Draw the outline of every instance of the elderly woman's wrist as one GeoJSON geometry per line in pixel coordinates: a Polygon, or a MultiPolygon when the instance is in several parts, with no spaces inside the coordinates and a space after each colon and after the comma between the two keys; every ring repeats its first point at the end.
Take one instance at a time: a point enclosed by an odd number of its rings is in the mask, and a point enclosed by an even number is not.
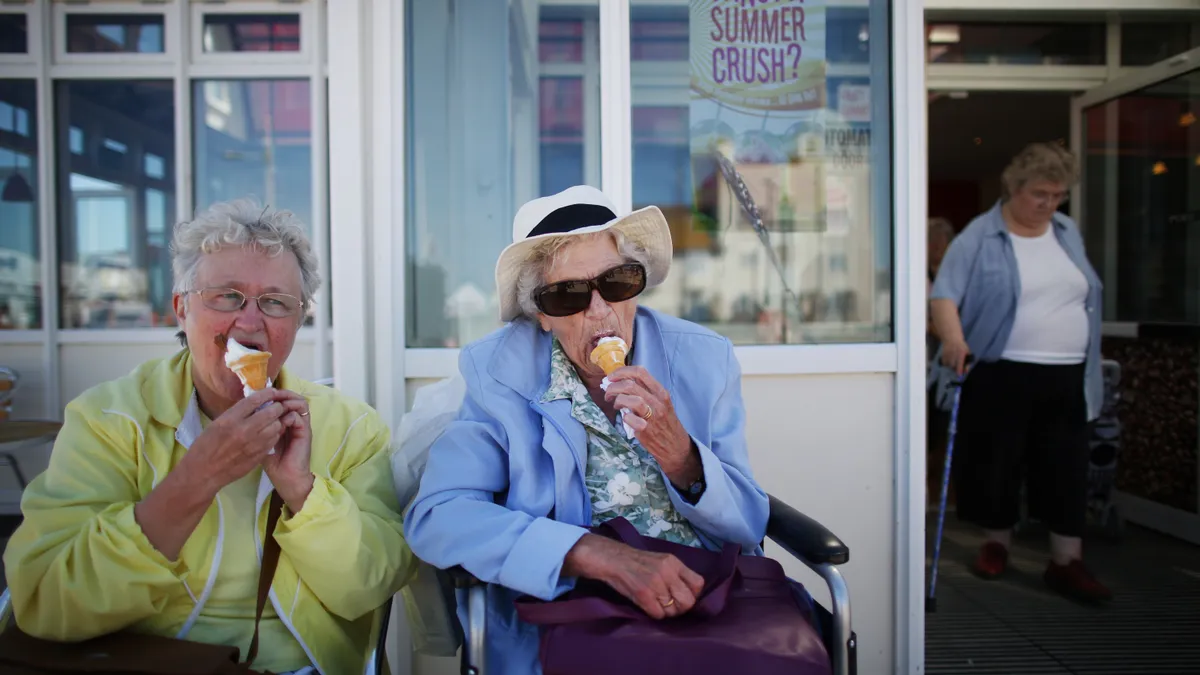
{"type": "Polygon", "coordinates": [[[178,465],[175,470],[169,473],[163,483],[168,485],[173,492],[181,492],[191,498],[186,501],[206,509],[223,486],[212,471],[201,463],[190,463],[185,461],[178,465]]]}
{"type": "Polygon", "coordinates": [[[605,554],[605,548],[616,543],[604,537],[590,533],[582,536],[568,552],[564,559],[561,573],[562,577],[573,578],[578,577],[604,580],[604,566],[611,556],[611,551],[605,554]]]}
{"type": "Polygon", "coordinates": [[[689,435],[688,442],[688,449],[685,457],[676,468],[667,474],[669,479],[677,489],[686,490],[694,483],[702,478],[704,474],[703,465],[698,448],[689,435]]]}

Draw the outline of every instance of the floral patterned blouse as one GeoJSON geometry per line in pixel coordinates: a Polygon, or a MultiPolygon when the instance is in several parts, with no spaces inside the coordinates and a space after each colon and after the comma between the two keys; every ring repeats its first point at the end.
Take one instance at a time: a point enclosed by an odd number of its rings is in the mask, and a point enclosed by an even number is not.
{"type": "Polygon", "coordinates": [[[624,517],[643,535],[663,539],[690,546],[702,545],[692,526],[676,509],[670,499],[667,485],[656,459],[635,439],[629,439],[610,421],[591,397],[559,342],[555,340],[552,346],[551,384],[542,398],[543,403],[566,398],[572,402],[572,417],[584,425],[588,440],[588,456],[585,481],[592,503],[592,525],[598,525],[615,517],[624,517]]]}

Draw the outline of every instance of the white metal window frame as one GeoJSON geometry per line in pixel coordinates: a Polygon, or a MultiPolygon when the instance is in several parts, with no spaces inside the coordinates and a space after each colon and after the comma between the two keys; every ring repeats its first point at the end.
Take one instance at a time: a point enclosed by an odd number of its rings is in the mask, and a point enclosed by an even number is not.
{"type": "MultiPolygon", "coordinates": [[[[55,147],[54,86],[57,80],[85,79],[112,80],[164,79],[173,81],[175,116],[175,222],[187,220],[194,214],[192,88],[198,80],[299,79],[309,80],[312,148],[312,242],[325,278],[330,279],[327,141],[328,133],[326,51],[326,2],[270,5],[277,12],[303,13],[311,30],[304,62],[261,63],[252,52],[226,62],[193,63],[188,49],[170,47],[188,44],[194,13],[181,11],[188,3],[179,2],[120,5],[81,5],[40,2],[21,8],[29,17],[30,37],[27,63],[4,65],[4,79],[30,79],[36,82],[38,170],[38,216],[43,327],[35,330],[0,331],[0,346],[40,344],[43,348],[43,371],[46,375],[43,404],[46,418],[59,416],[64,404],[60,373],[61,346],[70,345],[170,344],[178,328],[167,327],[123,329],[66,329],[59,327],[61,292],[59,281],[56,161],[55,147]],[[172,58],[164,59],[162,54],[72,54],[64,60],[59,46],[65,33],[66,13],[164,13],[164,44],[172,58]]],[[[332,374],[332,335],[326,282],[314,296],[318,308],[312,325],[300,328],[296,344],[313,345],[314,370],[320,378],[332,374]]],[[[206,4],[204,8],[215,13],[231,13],[233,6],[206,4]]]]}
{"type": "Polygon", "coordinates": [[[10,79],[11,65],[25,65],[36,66],[42,48],[41,41],[41,12],[35,10],[28,6],[24,7],[16,5],[0,4],[0,15],[22,15],[26,17],[27,35],[27,51],[23,53],[8,53],[0,54],[0,65],[5,67],[5,79],[10,79]]]}
{"type": "Polygon", "coordinates": [[[281,63],[304,64],[311,62],[316,45],[317,26],[314,17],[324,3],[294,3],[282,4],[275,2],[255,2],[231,4],[191,4],[190,46],[192,63],[198,64],[225,65],[243,63],[250,57],[257,62],[270,66],[281,63]],[[204,52],[204,22],[206,17],[212,15],[238,15],[253,15],[298,16],[300,21],[300,50],[292,52],[204,52]]]}
{"type": "Polygon", "coordinates": [[[181,12],[179,3],[147,4],[143,3],[82,5],[53,3],[53,63],[58,64],[72,64],[141,66],[149,64],[169,65],[179,60],[185,51],[178,28],[181,12]],[[73,15],[161,15],[163,19],[163,53],[102,53],[98,52],[74,53],[67,51],[67,18],[73,15]]]}

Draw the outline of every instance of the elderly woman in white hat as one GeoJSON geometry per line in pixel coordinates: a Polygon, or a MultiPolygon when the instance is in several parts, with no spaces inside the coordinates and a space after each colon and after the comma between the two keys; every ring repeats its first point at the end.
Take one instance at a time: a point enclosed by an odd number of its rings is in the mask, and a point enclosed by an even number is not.
{"type": "Polygon", "coordinates": [[[501,254],[496,272],[502,319],[510,324],[464,349],[459,363],[467,390],[461,413],[432,447],[419,492],[406,517],[407,539],[417,556],[440,568],[461,566],[490,585],[488,671],[525,674],[539,672],[537,628],[517,620],[512,601],[522,593],[548,600],[568,591],[579,577],[602,580],[656,618],[674,617],[691,609],[703,580],[674,557],[641,551],[588,532],[588,527],[622,516],[644,535],[714,550],[729,541],[756,551],[765,534],[769,498],[751,475],[745,439],[740,372],[730,341],[699,326],[638,306],[638,294],[666,278],[672,255],[670,231],[660,210],[652,206],[618,218],[613,205],[598,189],[578,186],[523,205],[514,220],[514,243],[501,254]],[[603,338],[620,338],[630,347],[629,359],[608,376],[588,358],[603,338]]]}

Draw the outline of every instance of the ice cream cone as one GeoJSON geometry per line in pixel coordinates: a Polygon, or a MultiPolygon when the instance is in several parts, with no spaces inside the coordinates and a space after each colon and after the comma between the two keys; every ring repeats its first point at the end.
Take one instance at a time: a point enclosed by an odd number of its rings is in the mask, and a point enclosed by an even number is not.
{"type": "Polygon", "coordinates": [[[600,367],[609,376],[618,369],[624,366],[628,351],[625,342],[620,338],[604,338],[590,354],[589,358],[592,363],[600,367]]]}
{"type": "Polygon", "coordinates": [[[271,356],[271,352],[255,352],[243,356],[228,367],[237,375],[245,387],[258,391],[266,388],[268,380],[268,363],[271,356]]]}
{"type": "Polygon", "coordinates": [[[236,339],[229,337],[226,341],[226,353],[224,358],[226,366],[238,376],[243,385],[245,395],[249,396],[252,392],[264,389],[269,386],[268,365],[271,356],[271,352],[248,348],[240,344],[236,339]]]}

